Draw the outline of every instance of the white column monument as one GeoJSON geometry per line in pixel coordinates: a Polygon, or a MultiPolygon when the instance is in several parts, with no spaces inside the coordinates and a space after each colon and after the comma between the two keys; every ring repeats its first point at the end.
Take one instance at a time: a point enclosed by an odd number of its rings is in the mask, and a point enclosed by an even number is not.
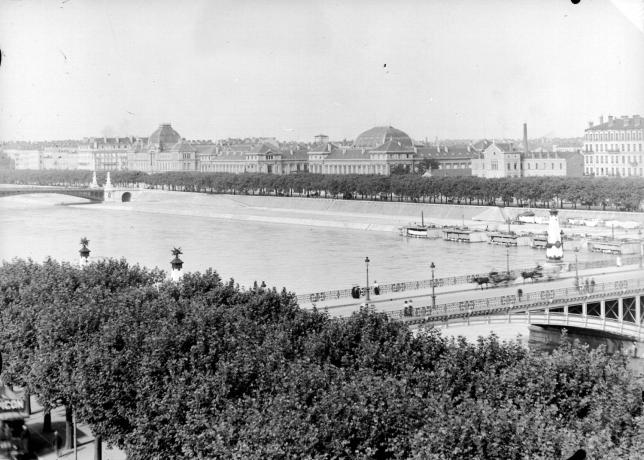
{"type": "Polygon", "coordinates": [[[90,184],[90,188],[99,188],[99,186],[97,180],[96,171],[93,171],[92,183],[90,184]]]}
{"type": "Polygon", "coordinates": [[[548,264],[556,265],[560,266],[563,262],[563,232],[560,228],[558,217],[558,210],[554,209],[550,209],[550,214],[547,233],[546,258],[548,264]]]}

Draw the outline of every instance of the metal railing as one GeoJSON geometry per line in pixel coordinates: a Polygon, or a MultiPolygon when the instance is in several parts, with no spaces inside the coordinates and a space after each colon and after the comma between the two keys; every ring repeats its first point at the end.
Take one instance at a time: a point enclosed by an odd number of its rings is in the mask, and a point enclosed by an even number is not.
{"type": "Polygon", "coordinates": [[[425,306],[418,307],[414,306],[385,312],[390,317],[407,321],[414,321],[420,319],[424,321],[439,320],[455,317],[486,315],[495,312],[535,308],[543,308],[570,302],[585,302],[608,297],[614,295],[619,296],[631,293],[636,293],[644,291],[644,280],[637,278],[625,280],[621,280],[594,284],[586,290],[586,286],[542,290],[521,295],[511,294],[481,299],[459,301],[436,305],[435,307],[425,306]]]}
{"type": "MultiPolygon", "coordinates": [[[[336,300],[352,297],[352,288],[347,289],[323,291],[309,294],[296,295],[298,304],[313,303],[336,300]]],[[[380,294],[397,293],[432,288],[432,279],[378,285],[380,294]]],[[[486,273],[463,275],[440,278],[434,279],[434,287],[438,288],[459,285],[470,284],[474,283],[476,278],[489,276],[489,272],[486,273]]],[[[580,270],[602,268],[615,266],[615,260],[595,260],[576,264],[572,263],[563,265],[564,271],[571,272],[575,270],[580,270]]],[[[622,257],[622,265],[628,265],[637,264],[640,260],[640,256],[622,257]]],[[[535,267],[521,268],[512,270],[511,274],[517,276],[524,272],[532,271],[535,267]]],[[[359,287],[359,298],[366,297],[366,287],[359,287]]],[[[370,286],[370,294],[374,295],[374,286],[370,286]]],[[[550,273],[544,272],[545,278],[550,273]]],[[[533,281],[539,281],[538,278],[533,281]]]]}

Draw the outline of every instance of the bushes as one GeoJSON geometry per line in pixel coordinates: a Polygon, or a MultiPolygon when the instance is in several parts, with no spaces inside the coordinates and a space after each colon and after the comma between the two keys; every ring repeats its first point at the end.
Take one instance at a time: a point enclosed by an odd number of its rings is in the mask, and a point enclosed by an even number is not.
{"type": "Polygon", "coordinates": [[[62,403],[75,406],[76,414],[107,441],[126,449],[130,459],[236,458],[561,458],[583,444],[595,458],[636,457],[642,447],[642,384],[626,370],[624,359],[568,343],[551,355],[534,354],[515,343],[501,343],[494,335],[474,343],[443,338],[434,330],[414,335],[405,326],[382,315],[362,311],[346,320],[334,320],[322,313],[299,310],[291,293],[258,287],[242,291],[232,280],[224,283],[214,271],[186,275],[180,283],[160,282],[164,274],[113,260],[90,265],[82,270],[50,260],[42,264],[17,260],[0,266],[0,342],[7,367],[2,377],[11,382],[28,384],[47,408],[62,403]]]}

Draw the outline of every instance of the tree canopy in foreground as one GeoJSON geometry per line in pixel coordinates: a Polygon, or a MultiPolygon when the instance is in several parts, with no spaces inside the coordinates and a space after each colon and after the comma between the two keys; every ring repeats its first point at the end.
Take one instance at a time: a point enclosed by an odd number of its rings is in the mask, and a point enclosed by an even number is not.
{"type": "Polygon", "coordinates": [[[593,458],[640,458],[644,453],[644,426],[642,395],[644,385],[627,370],[625,358],[568,342],[550,355],[532,352],[515,342],[501,343],[494,335],[475,342],[443,339],[434,329],[414,335],[403,323],[392,322],[385,315],[359,312],[346,320],[335,320],[320,312],[300,310],[290,292],[256,287],[244,291],[231,280],[224,283],[214,271],[186,274],[179,283],[167,282],[164,272],[129,265],[124,259],[92,263],[83,269],[55,261],[15,260],[0,267],[0,342],[3,352],[5,381],[28,386],[48,409],[64,403],[105,440],[126,450],[129,459],[304,458],[448,459],[453,458],[563,458],[583,446],[593,458]]]}

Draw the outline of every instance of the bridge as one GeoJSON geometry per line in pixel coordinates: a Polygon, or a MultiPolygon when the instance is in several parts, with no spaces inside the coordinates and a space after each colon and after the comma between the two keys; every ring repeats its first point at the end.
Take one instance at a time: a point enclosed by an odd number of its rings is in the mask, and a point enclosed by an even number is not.
{"type": "Polygon", "coordinates": [[[55,187],[51,186],[15,186],[11,187],[0,187],[0,198],[9,196],[39,194],[59,194],[72,196],[87,199],[93,202],[130,202],[134,196],[143,192],[143,190],[136,188],[115,187],[105,188],[79,187],[65,186],[55,187]]]}
{"type": "Polygon", "coordinates": [[[544,326],[573,327],[608,333],[630,340],[644,341],[644,271],[638,264],[622,267],[598,267],[579,271],[579,277],[573,272],[564,272],[549,281],[535,283],[521,282],[491,289],[483,289],[459,286],[459,278],[454,278],[454,284],[437,289],[439,285],[435,282],[434,299],[430,288],[420,281],[418,290],[402,291],[404,283],[399,283],[397,292],[388,291],[379,295],[372,294],[370,300],[344,300],[342,295],[335,299],[313,302],[308,305],[328,311],[335,316],[348,316],[361,306],[385,313],[392,318],[416,326],[422,325],[444,327],[483,324],[497,324],[520,323],[544,326]],[[591,279],[593,284],[584,282],[591,279]]]}

